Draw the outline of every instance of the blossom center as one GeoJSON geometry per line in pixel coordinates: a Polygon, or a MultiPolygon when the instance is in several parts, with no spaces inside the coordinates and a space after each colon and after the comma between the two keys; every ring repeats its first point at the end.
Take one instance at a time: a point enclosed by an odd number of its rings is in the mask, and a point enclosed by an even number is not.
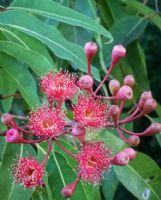
{"type": "Polygon", "coordinates": [[[49,128],[50,128],[54,125],[52,120],[44,120],[42,123],[42,127],[46,129],[49,128]]]}
{"type": "Polygon", "coordinates": [[[92,166],[96,165],[97,161],[97,159],[92,155],[91,157],[90,155],[90,159],[89,157],[87,164],[88,162],[88,166],[92,167],[92,166]]]}
{"type": "Polygon", "coordinates": [[[32,176],[34,172],[34,169],[30,168],[27,170],[27,175],[30,176],[32,176]]]}

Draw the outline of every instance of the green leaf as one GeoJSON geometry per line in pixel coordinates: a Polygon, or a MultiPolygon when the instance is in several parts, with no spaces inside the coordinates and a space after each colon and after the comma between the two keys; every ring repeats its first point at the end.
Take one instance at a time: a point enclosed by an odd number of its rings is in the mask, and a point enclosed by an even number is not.
{"type": "Polygon", "coordinates": [[[27,0],[29,1],[21,0],[15,0],[11,6],[12,9],[21,10],[44,16],[48,18],[51,18],[55,20],[61,21],[61,22],[77,26],[83,27],[83,28],[91,30],[103,35],[108,38],[112,41],[112,37],[110,33],[103,27],[97,23],[97,22],[86,16],[76,11],[69,8],[65,7],[58,3],[46,0],[38,0],[40,1],[34,0],[27,0]]]}
{"type": "Polygon", "coordinates": [[[38,103],[39,105],[39,99],[37,95],[36,83],[32,75],[28,70],[26,66],[23,65],[15,59],[1,52],[0,55],[0,65],[17,84],[17,86],[20,91],[20,92],[30,107],[35,107],[38,103]]]}
{"type": "MultiPolygon", "coordinates": [[[[84,49],[79,46],[71,43],[66,40],[57,29],[48,25],[43,23],[34,17],[30,15],[21,12],[15,11],[9,11],[1,13],[0,14],[0,23],[3,28],[11,27],[26,33],[38,39],[49,47],[54,53],[54,54],[63,59],[65,59],[69,60],[78,68],[82,71],[87,72],[87,66],[85,56],[83,50],[84,49]]],[[[97,80],[100,80],[99,72],[96,68],[92,68],[92,72],[94,76],[97,80]]]]}
{"type": "Polygon", "coordinates": [[[156,15],[154,10],[146,6],[142,3],[139,2],[135,0],[127,1],[129,0],[121,0],[121,2],[125,4],[127,8],[127,9],[135,11],[135,13],[139,14],[139,13],[143,15],[151,22],[155,25],[161,30],[161,17],[158,15],[156,15]]]}
{"type": "Polygon", "coordinates": [[[114,168],[117,176],[124,186],[135,196],[139,199],[142,200],[160,200],[161,198],[161,189],[160,191],[161,183],[161,171],[160,169],[154,161],[148,156],[142,153],[138,153],[136,158],[135,160],[130,162],[127,166],[123,167],[119,166],[121,167],[115,166],[114,168]]]}
{"type": "Polygon", "coordinates": [[[39,75],[41,75],[46,72],[50,69],[52,69],[51,65],[47,58],[40,54],[36,53],[36,52],[29,49],[27,49],[15,43],[8,41],[0,41],[0,51],[4,52],[9,55],[13,57],[22,61],[27,64],[39,75]]]}
{"type": "MultiPolygon", "coordinates": [[[[14,94],[16,92],[17,86],[15,82],[8,74],[7,72],[2,69],[0,69],[0,94],[5,95],[14,94]]],[[[9,98],[2,100],[1,101],[3,108],[4,112],[9,112],[9,109],[10,111],[12,105],[13,97],[9,97],[9,98]]]]}
{"type": "Polygon", "coordinates": [[[7,200],[23,200],[21,199],[29,200],[32,194],[32,189],[28,189],[26,190],[19,184],[12,184],[13,181],[12,181],[10,173],[11,166],[14,162],[13,159],[16,159],[16,154],[20,156],[26,154],[26,151],[30,152],[30,154],[34,154],[34,153],[33,149],[29,146],[28,145],[12,144],[7,143],[3,153],[2,160],[2,164],[0,168],[0,178],[1,176],[0,183],[0,199],[7,200]]]}
{"type": "Polygon", "coordinates": [[[106,174],[105,174],[103,182],[102,183],[102,187],[101,185],[103,195],[105,199],[106,200],[113,200],[115,195],[115,193],[117,189],[119,182],[119,181],[115,173],[113,168],[106,174]]]}

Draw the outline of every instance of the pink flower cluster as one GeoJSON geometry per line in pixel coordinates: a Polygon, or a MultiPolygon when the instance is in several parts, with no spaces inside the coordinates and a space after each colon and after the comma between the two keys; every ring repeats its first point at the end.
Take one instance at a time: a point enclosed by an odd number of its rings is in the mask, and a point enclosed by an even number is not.
{"type": "Polygon", "coordinates": [[[92,60],[97,52],[97,45],[91,41],[85,45],[84,49],[88,65],[88,74],[83,76],[78,79],[75,75],[60,70],[59,72],[51,71],[42,77],[41,76],[40,85],[42,92],[47,96],[47,103],[43,103],[34,110],[32,110],[27,118],[29,122],[24,126],[19,126],[16,122],[14,118],[23,119],[23,117],[12,115],[8,113],[4,114],[1,118],[2,123],[8,126],[8,131],[4,135],[6,138],[6,142],[15,143],[36,144],[44,141],[48,141],[48,149],[44,158],[40,164],[33,156],[22,157],[18,158],[16,162],[12,167],[12,174],[14,182],[21,183],[27,188],[35,188],[40,185],[43,186],[43,176],[45,175],[44,166],[52,148],[52,144],[55,143],[66,153],[77,161],[78,165],[78,174],[75,180],[64,187],[60,193],[65,197],[70,197],[73,193],[79,180],[96,184],[101,182],[103,178],[103,174],[109,170],[112,165],[124,166],[136,157],[136,151],[130,147],[123,150],[112,155],[112,150],[107,147],[103,141],[86,140],[86,132],[91,130],[108,129],[111,127],[115,127],[118,133],[123,140],[131,146],[137,146],[140,142],[139,137],[153,135],[161,132],[161,124],[157,123],[152,123],[143,133],[135,133],[125,129],[122,125],[133,121],[150,113],[155,110],[157,104],[150,91],[143,92],[138,103],[134,107],[132,112],[123,119],[121,115],[124,107],[125,102],[133,99],[133,90],[132,88],[135,83],[135,79],[132,75],[128,75],[124,78],[122,87],[118,80],[114,79],[109,81],[109,88],[111,95],[107,96],[102,95],[101,91],[103,84],[107,82],[110,74],[115,65],[126,55],[126,50],[123,45],[115,45],[112,52],[111,64],[105,76],[94,91],[94,82],[91,73],[91,66],[92,60]],[[64,135],[69,135],[78,142],[80,142],[80,149],[76,155],[69,151],[58,141],[59,137],[64,137],[64,135]],[[72,114],[70,120],[67,116],[67,111],[63,109],[65,104],[67,104],[67,108],[72,114]],[[32,139],[28,135],[34,135],[32,139]],[[126,138],[124,134],[129,135],[126,138]]]}

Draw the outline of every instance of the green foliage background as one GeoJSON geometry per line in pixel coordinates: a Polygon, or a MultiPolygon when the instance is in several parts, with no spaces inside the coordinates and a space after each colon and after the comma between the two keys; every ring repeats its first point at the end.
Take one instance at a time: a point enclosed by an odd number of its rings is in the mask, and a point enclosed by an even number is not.
{"type": "MultiPolygon", "coordinates": [[[[43,101],[43,97],[38,88],[38,83],[37,78],[46,72],[50,69],[58,70],[60,67],[78,73],[79,75],[83,74],[87,71],[86,62],[83,50],[84,43],[94,40],[99,45],[99,51],[97,56],[94,60],[92,72],[96,86],[105,74],[110,62],[111,50],[114,45],[120,43],[124,44],[127,48],[127,56],[117,66],[112,73],[111,78],[119,79],[122,83],[123,77],[127,74],[133,74],[136,79],[136,85],[134,89],[135,97],[134,101],[137,101],[141,93],[145,90],[151,89],[154,96],[158,102],[158,107],[156,112],[146,118],[139,120],[133,124],[128,125],[128,129],[138,132],[143,130],[149,125],[150,121],[156,121],[161,122],[161,94],[160,96],[161,86],[160,82],[161,70],[160,52],[161,46],[161,17],[156,11],[156,1],[150,0],[144,5],[143,1],[131,0],[66,0],[62,1],[56,0],[16,0],[11,4],[11,0],[1,0],[0,5],[6,7],[10,5],[10,8],[1,9],[0,16],[0,93],[5,95],[17,92],[21,93],[23,99],[12,99],[2,100],[0,105],[1,113],[10,112],[15,114],[26,115],[29,111],[28,107],[34,107],[43,101]]],[[[71,199],[88,200],[121,200],[125,199],[130,200],[136,199],[145,200],[161,200],[161,133],[156,136],[141,139],[141,144],[137,149],[139,152],[136,160],[132,161],[127,167],[113,167],[110,173],[106,174],[102,185],[93,187],[90,185],[79,183],[77,190],[71,199]]],[[[12,163],[16,153],[22,155],[27,151],[34,155],[41,161],[46,147],[44,143],[40,145],[36,151],[32,146],[7,144],[1,136],[0,141],[0,199],[5,200],[18,200],[22,199],[27,200],[61,200],[60,190],[64,185],[73,181],[76,175],[76,164],[74,160],[65,155],[58,147],[54,146],[46,168],[48,175],[45,179],[46,188],[35,190],[24,190],[22,186],[12,184],[8,169],[12,163]]],[[[125,144],[117,137],[115,131],[110,129],[97,134],[98,139],[103,138],[111,149],[116,152],[124,148],[125,144]]],[[[76,152],[74,148],[62,138],[61,142],[71,151],[76,152]]],[[[130,108],[134,102],[126,105],[126,109],[130,108]]],[[[107,93],[106,85],[102,91],[102,93],[107,93]]],[[[161,9],[160,1],[157,2],[160,11],[161,9]]],[[[5,130],[5,127],[1,124],[1,130],[5,130]]]]}

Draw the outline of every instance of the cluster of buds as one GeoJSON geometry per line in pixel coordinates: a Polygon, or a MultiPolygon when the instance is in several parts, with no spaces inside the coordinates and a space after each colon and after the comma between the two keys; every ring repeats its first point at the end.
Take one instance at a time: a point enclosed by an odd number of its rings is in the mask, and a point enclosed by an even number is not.
{"type": "Polygon", "coordinates": [[[143,133],[135,133],[128,130],[124,129],[122,125],[129,123],[154,111],[157,105],[156,101],[154,100],[150,91],[143,92],[138,103],[130,114],[123,120],[121,114],[123,110],[125,102],[133,99],[133,90],[132,88],[135,83],[135,79],[132,75],[128,75],[124,78],[122,87],[118,80],[110,80],[109,83],[110,96],[104,96],[99,93],[104,83],[106,83],[112,70],[115,66],[126,54],[126,48],[122,45],[115,45],[112,52],[111,64],[104,78],[94,91],[94,83],[91,71],[92,58],[97,54],[97,46],[94,42],[89,42],[85,45],[84,49],[88,65],[88,74],[78,78],[76,75],[61,71],[57,72],[50,71],[40,79],[40,86],[42,91],[46,97],[48,103],[44,103],[31,111],[28,117],[17,116],[7,113],[3,114],[0,121],[7,126],[8,130],[2,134],[6,138],[6,142],[11,143],[15,143],[34,144],[46,141],[48,142],[48,149],[44,158],[40,164],[33,156],[22,157],[17,159],[16,164],[12,164],[12,173],[14,182],[22,183],[25,188],[34,188],[37,186],[43,186],[43,177],[45,174],[44,167],[52,148],[53,142],[57,145],[67,154],[76,160],[78,164],[78,173],[75,180],[64,187],[60,193],[65,197],[71,197],[79,180],[96,184],[101,182],[103,178],[103,174],[108,171],[112,165],[124,166],[136,157],[136,152],[132,147],[127,148],[120,152],[113,154],[111,149],[107,148],[103,141],[90,141],[86,139],[86,134],[92,130],[107,129],[115,127],[118,133],[123,140],[131,146],[136,147],[140,142],[139,136],[147,136],[156,134],[161,131],[161,124],[157,123],[152,123],[143,133]],[[59,141],[59,137],[64,137],[64,135],[71,137],[79,143],[80,149],[76,155],[66,149],[59,141]],[[19,126],[16,120],[17,117],[20,120],[26,120],[26,125],[19,126]],[[67,110],[73,113],[72,117],[69,119],[67,115],[67,110]],[[65,110],[63,104],[67,106],[65,110]]]}

